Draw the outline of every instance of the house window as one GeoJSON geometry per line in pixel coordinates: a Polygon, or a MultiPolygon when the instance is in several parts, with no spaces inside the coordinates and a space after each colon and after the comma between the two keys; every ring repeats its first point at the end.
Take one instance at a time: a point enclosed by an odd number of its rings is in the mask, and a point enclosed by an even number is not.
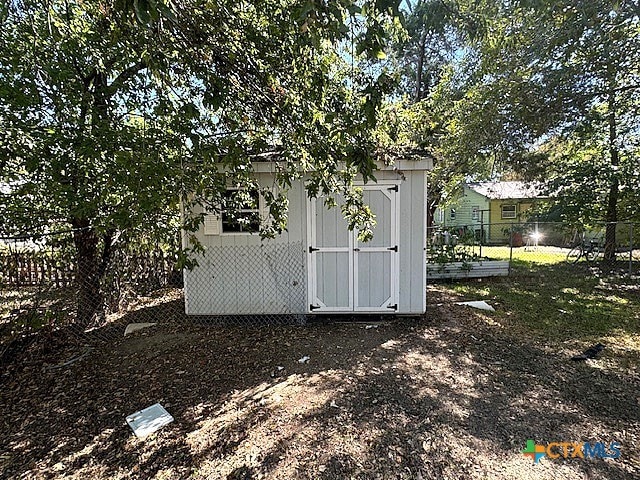
{"type": "Polygon", "coordinates": [[[453,208],[451,208],[450,211],[450,220],[455,220],[456,218],[456,210],[453,208]]]}
{"type": "Polygon", "coordinates": [[[472,206],[472,220],[477,221],[479,218],[479,206],[472,206]]]}
{"type": "Polygon", "coordinates": [[[230,189],[225,192],[223,202],[221,213],[222,233],[251,233],[258,232],[260,227],[260,196],[257,190],[230,189]]]}
{"type": "Polygon", "coordinates": [[[502,205],[501,208],[502,215],[501,216],[502,219],[515,219],[516,217],[516,205],[502,205]]]}

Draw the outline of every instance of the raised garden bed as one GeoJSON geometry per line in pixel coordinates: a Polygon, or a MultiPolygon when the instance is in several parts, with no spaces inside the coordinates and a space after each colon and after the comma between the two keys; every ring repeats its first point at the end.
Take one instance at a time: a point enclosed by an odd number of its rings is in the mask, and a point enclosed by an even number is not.
{"type": "Polygon", "coordinates": [[[443,263],[431,263],[427,264],[427,279],[446,279],[469,278],[476,278],[500,276],[507,276],[509,272],[509,261],[503,260],[484,260],[480,261],[457,262],[443,263]]]}

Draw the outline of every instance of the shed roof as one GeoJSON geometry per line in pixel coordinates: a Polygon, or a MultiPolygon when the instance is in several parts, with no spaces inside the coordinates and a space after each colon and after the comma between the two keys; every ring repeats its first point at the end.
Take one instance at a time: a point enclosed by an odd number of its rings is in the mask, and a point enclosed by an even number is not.
{"type": "MultiPolygon", "coordinates": [[[[372,156],[377,163],[383,163],[389,165],[395,162],[401,161],[406,162],[423,162],[427,160],[433,163],[435,156],[429,149],[413,147],[392,147],[394,148],[379,149],[372,152],[372,156]]],[[[253,163],[266,162],[277,162],[282,160],[281,156],[281,152],[275,149],[257,152],[248,152],[249,157],[253,163]]]]}
{"type": "Polygon", "coordinates": [[[523,199],[538,198],[542,196],[542,190],[540,185],[535,183],[528,183],[520,181],[505,181],[501,182],[480,182],[467,184],[468,187],[478,193],[490,199],[523,199]]]}

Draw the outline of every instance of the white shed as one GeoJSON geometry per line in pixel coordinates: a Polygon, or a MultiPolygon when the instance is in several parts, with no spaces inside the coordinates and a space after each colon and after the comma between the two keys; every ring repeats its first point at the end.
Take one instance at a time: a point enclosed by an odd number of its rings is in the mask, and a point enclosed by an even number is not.
{"type": "MultiPolygon", "coordinates": [[[[425,312],[426,306],[426,171],[433,167],[431,159],[397,161],[393,167],[378,163],[377,183],[362,184],[364,199],[376,217],[373,239],[367,243],[358,242],[358,232],[349,230],[339,208],[327,208],[322,198],[308,199],[304,187],[304,179],[295,182],[288,193],[289,207],[288,230],[274,239],[262,240],[258,234],[246,232],[220,215],[208,214],[196,235],[205,249],[205,254],[197,257],[198,267],[184,271],[185,313],[193,315],[298,315],[336,313],[348,314],[361,313],[418,315],[425,312]]],[[[276,164],[269,162],[254,163],[254,171],[260,186],[267,187],[273,186],[276,164]]],[[[258,209],[242,211],[246,215],[265,218],[263,200],[258,198],[258,209]]]]}

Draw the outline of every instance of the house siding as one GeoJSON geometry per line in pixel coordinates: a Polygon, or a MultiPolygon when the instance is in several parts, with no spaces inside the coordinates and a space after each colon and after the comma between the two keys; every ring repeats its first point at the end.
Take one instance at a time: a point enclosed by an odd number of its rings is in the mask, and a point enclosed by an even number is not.
{"type": "Polygon", "coordinates": [[[517,224],[527,220],[528,213],[536,202],[531,198],[521,198],[491,199],[475,190],[468,185],[464,185],[461,195],[447,207],[437,209],[434,220],[434,225],[448,230],[465,227],[473,229],[476,233],[476,238],[480,239],[479,230],[485,231],[483,237],[485,242],[497,244],[509,242],[509,232],[511,224],[517,224]],[[516,205],[516,218],[502,218],[502,205],[516,205]],[[479,211],[477,218],[473,218],[474,207],[478,207],[479,211]],[[455,219],[451,219],[450,212],[452,208],[456,210],[455,219]]]}
{"type": "Polygon", "coordinates": [[[494,243],[502,243],[509,242],[509,234],[511,225],[520,223],[527,220],[527,213],[532,207],[534,203],[529,199],[503,199],[499,200],[490,200],[490,211],[491,225],[489,231],[489,242],[494,243]],[[502,205],[516,205],[516,215],[514,219],[502,218],[502,205]]]}
{"type": "Polygon", "coordinates": [[[465,184],[462,195],[446,208],[437,210],[434,224],[444,227],[469,227],[475,230],[479,230],[483,224],[487,226],[490,222],[489,200],[484,196],[469,188],[465,184]],[[478,215],[476,219],[473,218],[473,209],[476,205],[479,210],[478,215]],[[452,208],[456,210],[456,218],[452,220],[450,217],[450,212],[452,208]],[[444,216],[442,221],[438,220],[444,216]]]}

